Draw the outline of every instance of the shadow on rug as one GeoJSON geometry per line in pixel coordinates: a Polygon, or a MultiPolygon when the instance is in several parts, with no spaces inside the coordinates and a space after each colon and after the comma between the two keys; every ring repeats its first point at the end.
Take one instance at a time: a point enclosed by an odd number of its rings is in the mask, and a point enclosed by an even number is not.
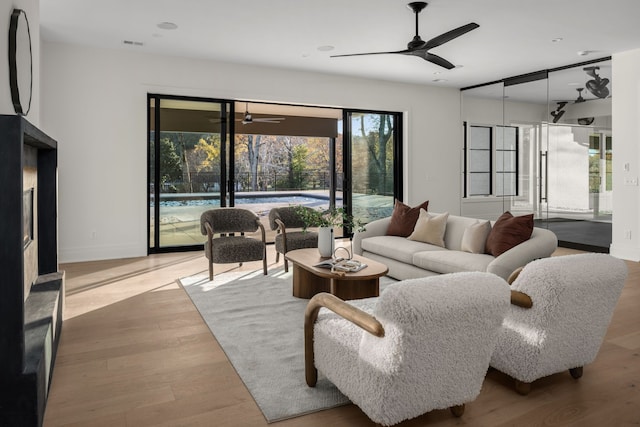
{"type": "MultiPolygon", "coordinates": [[[[348,399],[331,383],[320,375],[317,387],[311,388],[306,385],[304,372],[303,335],[304,311],[308,300],[292,297],[292,272],[285,273],[281,268],[270,271],[268,276],[263,276],[262,271],[225,273],[215,277],[214,281],[210,282],[206,273],[179,279],[179,281],[190,297],[269,423],[349,403],[348,399]]],[[[384,278],[381,283],[393,280],[384,278]]]]}

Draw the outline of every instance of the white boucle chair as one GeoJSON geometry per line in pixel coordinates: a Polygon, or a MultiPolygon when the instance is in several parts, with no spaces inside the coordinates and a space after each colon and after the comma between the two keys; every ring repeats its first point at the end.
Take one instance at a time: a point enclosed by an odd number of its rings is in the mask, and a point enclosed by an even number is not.
{"type": "Polygon", "coordinates": [[[529,308],[512,305],[503,323],[497,345],[491,360],[491,366],[515,379],[516,391],[524,395],[529,393],[532,382],[540,378],[568,370],[573,378],[581,377],[584,366],[595,359],[603,340],[626,278],[627,270],[625,262],[609,255],[591,253],[547,258],[534,261],[526,265],[513,281],[511,289],[522,296],[521,301],[527,300],[529,308]]]}
{"type": "Polygon", "coordinates": [[[507,282],[496,275],[480,272],[468,272],[443,275],[403,281],[388,286],[379,297],[345,302],[327,293],[315,295],[309,302],[305,317],[305,347],[306,379],[309,386],[315,387],[318,371],[324,375],[374,422],[387,426],[422,415],[432,410],[450,408],[454,416],[461,416],[464,411],[464,404],[475,399],[480,392],[501,323],[509,307],[510,291],[507,282]],[[319,307],[328,307],[331,311],[319,307]]]}

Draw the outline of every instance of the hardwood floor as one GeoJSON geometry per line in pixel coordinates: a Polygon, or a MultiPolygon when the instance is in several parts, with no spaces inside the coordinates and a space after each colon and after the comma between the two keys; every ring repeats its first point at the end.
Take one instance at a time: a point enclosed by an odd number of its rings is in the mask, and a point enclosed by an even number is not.
{"type": "MultiPolygon", "coordinates": [[[[267,426],[266,421],[187,295],[176,282],[177,278],[206,271],[207,265],[202,252],[155,255],[141,258],[69,264],[60,267],[66,271],[66,314],[45,417],[45,426],[267,426]]],[[[640,425],[640,264],[628,262],[629,275],[599,355],[594,363],[585,367],[583,377],[576,381],[566,372],[534,382],[530,395],[523,397],[514,392],[511,380],[497,371],[489,371],[479,398],[467,405],[463,417],[457,420],[446,410],[432,412],[399,425],[404,426],[619,426],[640,425]]],[[[310,426],[370,426],[374,425],[354,404],[276,423],[273,427],[310,426]]],[[[216,265],[216,273],[237,269],[237,265],[216,265]]],[[[241,268],[249,271],[261,268],[261,262],[244,264],[241,268]]],[[[273,246],[269,246],[269,268],[275,267],[273,246]]],[[[577,252],[560,248],[555,255],[577,252]]]]}

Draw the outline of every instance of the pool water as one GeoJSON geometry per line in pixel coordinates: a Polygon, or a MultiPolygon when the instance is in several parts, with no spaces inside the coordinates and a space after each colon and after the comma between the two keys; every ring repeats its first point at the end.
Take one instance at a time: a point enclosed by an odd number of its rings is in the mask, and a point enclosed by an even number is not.
{"type": "MultiPolygon", "coordinates": [[[[267,197],[258,196],[254,197],[239,197],[235,199],[235,205],[280,203],[297,204],[304,204],[315,203],[321,201],[329,201],[325,198],[302,196],[273,196],[267,197]]],[[[220,199],[194,199],[172,200],[164,200],[159,203],[161,207],[201,206],[212,207],[220,206],[220,199]]]]}

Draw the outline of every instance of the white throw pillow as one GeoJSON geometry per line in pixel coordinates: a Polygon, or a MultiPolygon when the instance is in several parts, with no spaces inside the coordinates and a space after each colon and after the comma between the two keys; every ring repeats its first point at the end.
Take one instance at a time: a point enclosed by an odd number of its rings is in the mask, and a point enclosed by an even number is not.
{"type": "Polygon", "coordinates": [[[428,243],[442,247],[445,247],[444,237],[449,213],[447,212],[440,214],[432,214],[423,209],[420,209],[420,213],[412,234],[407,239],[428,243]]]}
{"type": "Polygon", "coordinates": [[[473,253],[485,253],[485,246],[487,238],[491,230],[491,225],[489,221],[481,221],[479,220],[474,223],[466,227],[462,238],[461,247],[462,251],[473,253]]]}

